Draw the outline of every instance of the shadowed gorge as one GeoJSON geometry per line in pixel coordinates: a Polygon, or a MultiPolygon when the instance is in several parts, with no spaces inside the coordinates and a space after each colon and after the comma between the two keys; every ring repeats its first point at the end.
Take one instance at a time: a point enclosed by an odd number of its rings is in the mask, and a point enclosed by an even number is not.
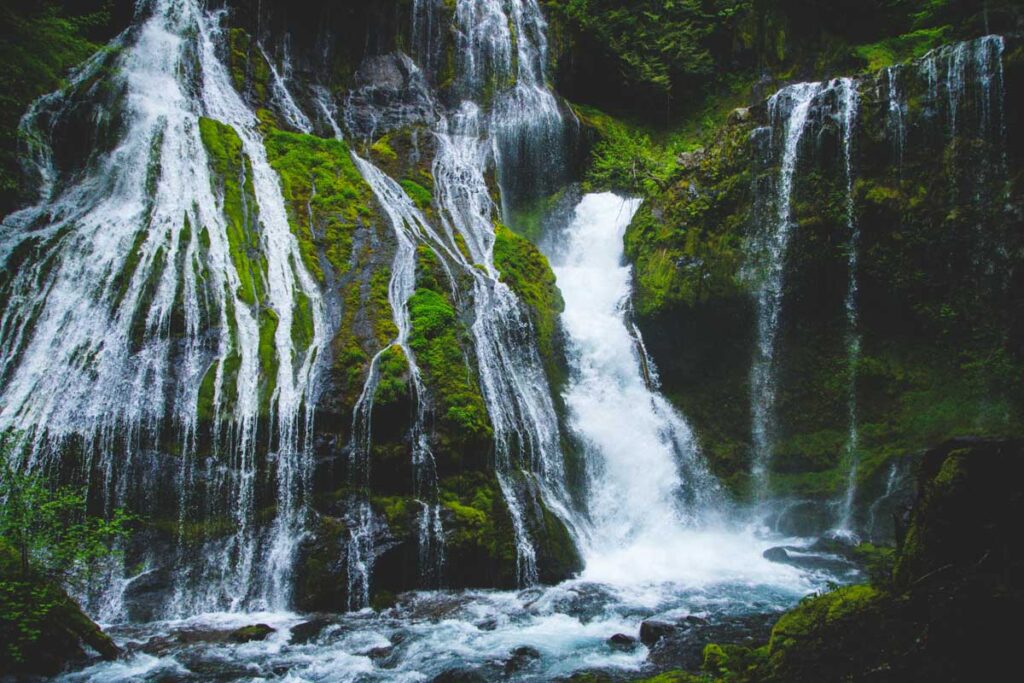
{"type": "Polygon", "coordinates": [[[985,624],[1019,605],[1019,455],[1024,419],[1022,140],[1016,126],[1024,103],[1024,8],[1014,0],[846,1],[385,0],[338,3],[231,0],[0,1],[0,51],[9,65],[0,108],[0,560],[0,676],[54,676],[61,680],[532,681],[964,680],[977,671],[997,671],[1012,647],[972,666],[972,648],[1007,639],[985,624]]]}

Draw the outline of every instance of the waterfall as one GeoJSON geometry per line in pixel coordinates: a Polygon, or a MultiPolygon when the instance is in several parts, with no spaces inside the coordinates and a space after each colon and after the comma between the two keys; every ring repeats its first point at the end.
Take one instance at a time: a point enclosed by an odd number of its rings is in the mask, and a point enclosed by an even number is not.
{"type": "Polygon", "coordinates": [[[778,163],[779,168],[768,203],[772,210],[764,224],[757,227],[749,243],[751,258],[745,273],[755,286],[756,320],[756,343],[750,378],[753,491],[760,502],[768,497],[769,471],[778,433],[777,414],[777,359],[789,244],[794,226],[792,200],[802,142],[808,131],[822,125],[818,118],[825,115],[835,121],[840,132],[845,182],[845,216],[848,235],[847,254],[848,285],[844,305],[847,323],[846,342],[849,379],[847,440],[844,450],[851,465],[851,487],[854,480],[857,443],[856,369],[860,353],[860,338],[858,330],[858,249],[860,234],[855,215],[853,145],[858,105],[857,84],[852,78],[842,78],[827,82],[794,84],[779,91],[768,100],[769,127],[759,131],[767,134],[767,164],[778,163]]]}
{"type": "MultiPolygon", "coordinates": [[[[215,55],[214,41],[220,38],[216,15],[205,15],[196,2],[152,2],[152,10],[105,76],[120,99],[117,103],[89,102],[99,126],[118,117],[125,122],[116,145],[34,207],[9,217],[2,229],[3,254],[31,255],[4,285],[9,298],[0,325],[3,377],[0,430],[21,433],[29,468],[72,474],[62,455],[75,443],[82,443],[81,468],[107,506],[174,506],[183,528],[196,514],[234,516],[234,532],[199,557],[179,548],[177,596],[170,613],[229,608],[288,606],[295,546],[302,534],[311,464],[308,438],[317,388],[318,364],[328,333],[321,292],[305,268],[289,226],[277,177],[268,164],[255,117],[232,87],[228,72],[215,55]],[[246,209],[259,218],[257,270],[242,277],[224,210],[225,197],[216,195],[201,131],[200,115],[225,123],[242,144],[244,185],[251,186],[256,205],[246,209]],[[258,451],[266,449],[276,490],[276,514],[266,536],[255,530],[258,451]],[[301,348],[293,340],[294,306],[299,297],[308,302],[311,317],[309,342],[301,348]],[[198,457],[197,432],[202,422],[211,426],[213,457],[198,457]],[[265,443],[256,434],[264,415],[269,434],[265,443]],[[166,455],[169,430],[177,456],[166,455]]],[[[43,105],[50,127],[70,110],[64,100],[87,95],[77,87],[92,75],[87,68],[66,90],[43,105]]]]}
{"type": "Polygon", "coordinates": [[[478,106],[466,102],[444,132],[438,132],[439,151],[433,165],[439,203],[449,234],[460,234],[467,246],[473,263],[464,260],[464,268],[473,278],[473,300],[475,319],[472,326],[480,373],[481,387],[494,430],[498,476],[516,531],[520,583],[528,584],[537,581],[534,549],[524,519],[527,491],[540,488],[546,503],[564,520],[569,521],[558,421],[547,379],[537,350],[533,327],[524,308],[510,288],[499,279],[493,258],[495,216],[484,175],[489,156],[478,106]],[[526,474],[526,492],[513,480],[526,474]]]}
{"type": "Polygon", "coordinates": [[[893,141],[893,147],[896,167],[902,174],[907,135],[907,102],[900,88],[900,82],[902,67],[898,66],[892,66],[885,69],[887,85],[888,111],[888,122],[893,141]]]}
{"type": "Polygon", "coordinates": [[[457,51],[460,56],[460,93],[478,103],[490,103],[490,127],[499,185],[502,189],[503,214],[507,216],[513,203],[552,192],[564,178],[565,128],[562,114],[556,99],[547,86],[545,76],[548,54],[546,23],[536,0],[459,0],[456,7],[456,23],[459,29],[457,51]]]}
{"type": "Polygon", "coordinates": [[[787,251],[792,227],[792,194],[800,143],[804,133],[813,100],[826,87],[821,83],[800,83],[786,88],[773,95],[768,104],[772,135],[777,131],[782,133],[780,169],[775,191],[775,216],[771,224],[756,234],[751,247],[760,260],[758,264],[756,300],[757,310],[757,341],[751,373],[751,399],[754,491],[761,500],[767,495],[768,473],[776,432],[776,368],[777,342],[782,304],[787,251]]]}
{"type": "MultiPolygon", "coordinates": [[[[372,442],[372,412],[380,375],[379,366],[384,356],[395,351],[400,352],[408,368],[413,399],[416,406],[409,436],[414,474],[415,495],[422,504],[419,543],[424,573],[438,576],[443,560],[443,533],[437,496],[436,468],[426,429],[427,411],[426,392],[415,356],[408,343],[411,327],[408,303],[415,291],[417,243],[427,235],[437,238],[400,186],[367,161],[353,155],[357,167],[370,186],[387,215],[397,242],[388,290],[388,299],[397,332],[396,337],[372,359],[367,379],[354,410],[350,456],[361,479],[353,484],[364,491],[369,491],[369,459],[372,442]]],[[[349,593],[350,607],[356,608],[368,605],[373,553],[373,519],[367,499],[357,501],[357,513],[350,522],[351,535],[348,550],[350,588],[349,593]]]]}
{"type": "MultiPolygon", "coordinates": [[[[590,525],[582,541],[588,577],[627,571],[658,573],[670,559],[657,549],[678,539],[681,530],[707,520],[706,513],[718,503],[719,487],[704,467],[694,435],[683,417],[652,387],[646,367],[651,367],[635,329],[627,320],[633,268],[624,264],[623,234],[640,204],[640,200],[620,198],[612,194],[586,195],[577,207],[565,237],[565,251],[554,267],[566,303],[563,322],[569,342],[571,380],[564,393],[571,423],[588,453],[588,505],[590,525]]],[[[685,556],[684,542],[673,547],[685,556]]]]}
{"type": "Polygon", "coordinates": [[[854,198],[854,164],[853,160],[854,138],[858,104],[858,94],[855,81],[841,78],[839,112],[843,144],[843,158],[846,183],[846,203],[845,210],[849,239],[847,248],[848,274],[848,284],[844,305],[847,323],[846,337],[848,384],[847,409],[848,418],[847,439],[844,448],[848,470],[848,477],[845,495],[842,502],[838,530],[850,534],[859,462],[859,431],[856,387],[861,349],[861,337],[859,329],[858,290],[858,269],[860,230],[857,222],[854,198]]]}
{"type": "MultiPolygon", "coordinates": [[[[521,586],[538,581],[536,553],[527,517],[537,497],[564,522],[572,524],[562,458],[560,430],[548,381],[537,348],[536,335],[525,306],[502,280],[494,263],[495,223],[499,219],[485,178],[491,164],[497,167],[503,198],[516,192],[502,181],[505,169],[521,162],[530,164],[552,149],[545,142],[553,130],[562,131],[561,113],[543,78],[546,50],[543,19],[535,1],[460,0],[455,7],[459,51],[459,91],[464,99],[432,126],[438,149],[432,168],[441,230],[435,231],[395,181],[361,163],[360,169],[393,220],[419,226],[420,242],[435,252],[441,263],[460,272],[469,283],[473,317],[471,328],[481,388],[494,433],[496,477],[512,521],[517,551],[517,576],[521,586]],[[467,247],[468,257],[458,249],[456,234],[467,247]]],[[[414,4],[417,31],[422,43],[432,9],[429,0],[414,4]]],[[[400,55],[415,84],[421,82],[414,64],[400,55]]],[[[370,112],[373,121],[385,119],[370,112]]],[[[346,121],[357,121],[346,112],[346,121]]]]}
{"type": "Polygon", "coordinates": [[[312,123],[295,101],[287,85],[287,81],[290,76],[290,58],[286,41],[285,46],[283,64],[280,71],[261,45],[257,45],[259,52],[269,69],[272,94],[272,98],[278,109],[282,114],[288,126],[305,134],[310,134],[313,129],[312,123]]]}

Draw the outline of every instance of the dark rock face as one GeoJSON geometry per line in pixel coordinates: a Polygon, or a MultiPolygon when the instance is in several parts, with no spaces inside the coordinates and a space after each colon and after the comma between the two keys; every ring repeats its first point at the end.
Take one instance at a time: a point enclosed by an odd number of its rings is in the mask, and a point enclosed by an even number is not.
{"type": "Polygon", "coordinates": [[[896,587],[907,589],[939,572],[956,574],[1006,570],[1014,588],[1024,588],[1024,473],[1024,441],[1016,440],[956,439],[928,452],[923,459],[918,476],[919,500],[913,511],[894,576],[896,587]]]}
{"type": "Polygon", "coordinates": [[[719,675],[727,671],[736,681],[791,681],[816,679],[826,672],[831,680],[944,681],[998,679],[1016,666],[1017,631],[1012,627],[1024,606],[1024,442],[1018,440],[956,439],[925,453],[918,477],[919,495],[892,579],[884,578],[875,586],[850,586],[807,600],[777,621],[766,648],[754,649],[731,646],[710,646],[705,652],[705,669],[719,675]]]}
{"type": "Polygon", "coordinates": [[[350,92],[345,108],[345,121],[350,132],[360,139],[372,140],[390,131],[412,125],[424,125],[432,123],[437,116],[436,107],[424,76],[411,60],[404,55],[397,53],[366,58],[355,75],[356,87],[350,92]]]}
{"type": "Polygon", "coordinates": [[[317,618],[297,625],[291,628],[289,643],[297,645],[301,645],[309,643],[317,639],[333,622],[330,618],[317,618]]]}
{"type": "Polygon", "coordinates": [[[155,620],[160,617],[160,612],[173,589],[173,575],[169,569],[155,569],[133,579],[125,589],[123,600],[129,619],[142,622],[155,620]]]}

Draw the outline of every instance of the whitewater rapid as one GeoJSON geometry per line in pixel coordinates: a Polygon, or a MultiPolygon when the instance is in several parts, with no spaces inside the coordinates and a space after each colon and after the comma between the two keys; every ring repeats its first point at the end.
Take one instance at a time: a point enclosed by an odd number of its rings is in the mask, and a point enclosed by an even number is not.
{"type": "Polygon", "coordinates": [[[562,320],[568,343],[571,379],[565,394],[570,424],[583,446],[588,469],[588,503],[590,523],[580,545],[586,565],[582,579],[617,586],[685,586],[689,588],[732,582],[794,587],[800,580],[794,569],[766,561],[761,555],[774,541],[757,537],[749,528],[730,523],[724,493],[706,468],[693,432],[685,419],[653,385],[650,360],[646,358],[640,334],[630,320],[632,272],[624,257],[624,232],[642,202],[608,193],[584,195],[559,240],[561,247],[552,253],[553,267],[565,304],[562,320]]]}

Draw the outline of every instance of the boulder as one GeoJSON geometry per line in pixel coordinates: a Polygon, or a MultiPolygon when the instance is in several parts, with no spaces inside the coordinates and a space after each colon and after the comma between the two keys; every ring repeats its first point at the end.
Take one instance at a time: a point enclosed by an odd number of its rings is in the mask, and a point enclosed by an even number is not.
{"type": "Polygon", "coordinates": [[[487,683],[487,678],[477,671],[470,669],[451,669],[443,672],[432,679],[431,683],[487,683]]]}
{"type": "Polygon", "coordinates": [[[249,626],[243,627],[229,633],[227,638],[231,641],[237,643],[243,643],[264,640],[277,630],[265,624],[256,624],[249,626]]]}
{"type": "Polygon", "coordinates": [[[656,620],[646,620],[640,625],[639,639],[646,646],[651,647],[664,637],[670,636],[678,630],[678,625],[669,622],[656,620]]]}
{"type": "Polygon", "coordinates": [[[631,650],[636,648],[638,642],[637,638],[624,634],[618,633],[610,637],[607,642],[613,649],[626,650],[631,650]]]}
{"type": "Polygon", "coordinates": [[[299,624],[291,628],[289,643],[295,645],[302,645],[307,644],[316,639],[322,634],[325,629],[333,623],[331,619],[324,617],[320,617],[299,624]]]}

